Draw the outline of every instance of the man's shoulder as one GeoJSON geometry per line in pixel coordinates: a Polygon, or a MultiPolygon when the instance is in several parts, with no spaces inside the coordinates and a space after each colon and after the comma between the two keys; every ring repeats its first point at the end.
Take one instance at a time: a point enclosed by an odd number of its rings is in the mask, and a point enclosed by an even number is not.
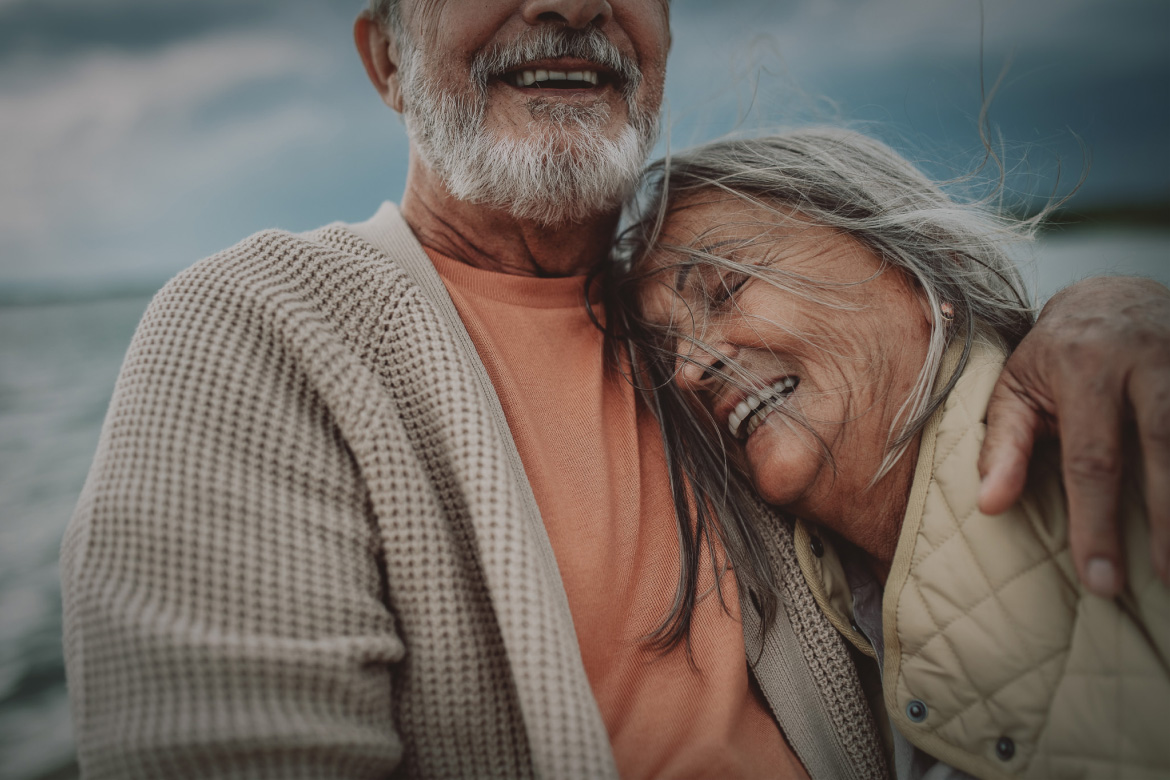
{"type": "Polygon", "coordinates": [[[193,264],[170,280],[156,296],[156,304],[164,301],[179,309],[267,306],[278,302],[328,310],[340,304],[347,296],[353,303],[361,300],[376,288],[383,296],[401,294],[410,282],[403,270],[403,258],[370,240],[361,230],[375,220],[352,224],[336,222],[303,233],[273,228],[259,231],[232,246],[193,264]],[[363,289],[368,293],[364,296],[353,294],[363,289]]]}
{"type": "Polygon", "coordinates": [[[366,267],[370,270],[388,273],[400,272],[400,259],[368,241],[354,229],[359,226],[336,222],[310,231],[294,232],[281,229],[266,229],[250,235],[236,244],[194,264],[178,275],[174,281],[194,278],[235,287],[250,282],[263,287],[293,280],[309,273],[324,281],[332,274],[344,273],[350,267],[366,267]]]}

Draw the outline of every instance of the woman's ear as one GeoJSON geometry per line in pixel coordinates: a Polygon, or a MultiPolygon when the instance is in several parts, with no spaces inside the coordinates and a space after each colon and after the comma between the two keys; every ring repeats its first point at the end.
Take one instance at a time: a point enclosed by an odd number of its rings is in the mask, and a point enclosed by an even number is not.
{"type": "Polygon", "coordinates": [[[952,324],[956,315],[956,307],[951,301],[940,301],[937,307],[932,307],[925,295],[920,290],[915,293],[923,318],[928,326],[932,328],[937,325],[946,328],[952,324]]]}
{"type": "Polygon", "coordinates": [[[354,26],[354,41],[370,81],[381,96],[384,103],[398,113],[402,113],[403,105],[398,65],[400,56],[397,43],[382,25],[363,12],[356,20],[354,26]]]}

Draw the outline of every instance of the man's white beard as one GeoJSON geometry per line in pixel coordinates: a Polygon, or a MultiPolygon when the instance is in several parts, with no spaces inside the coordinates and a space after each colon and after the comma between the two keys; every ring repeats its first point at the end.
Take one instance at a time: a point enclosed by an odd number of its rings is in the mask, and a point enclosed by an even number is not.
{"type": "Polygon", "coordinates": [[[516,219],[529,220],[545,226],[578,222],[618,208],[633,189],[657,134],[657,115],[642,112],[628,99],[630,120],[614,140],[602,136],[610,112],[606,105],[575,106],[534,97],[527,103],[532,119],[522,138],[499,138],[485,129],[486,90],[473,84],[463,97],[448,93],[423,74],[427,69],[418,50],[407,53],[401,73],[407,130],[413,145],[455,198],[507,211],[516,219]]]}

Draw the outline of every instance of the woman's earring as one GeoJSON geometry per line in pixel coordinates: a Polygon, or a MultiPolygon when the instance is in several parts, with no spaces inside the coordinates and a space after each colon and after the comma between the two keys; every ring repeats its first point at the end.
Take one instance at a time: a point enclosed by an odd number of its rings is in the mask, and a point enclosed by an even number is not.
{"type": "Polygon", "coordinates": [[[941,315],[946,324],[949,324],[954,321],[955,315],[953,303],[948,302],[942,302],[939,307],[941,315]]]}

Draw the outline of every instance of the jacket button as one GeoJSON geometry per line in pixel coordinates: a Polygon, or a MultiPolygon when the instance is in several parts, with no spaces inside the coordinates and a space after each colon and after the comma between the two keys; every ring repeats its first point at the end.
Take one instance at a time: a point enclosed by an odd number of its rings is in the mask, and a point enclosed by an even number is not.
{"type": "Polygon", "coordinates": [[[906,711],[909,718],[914,722],[918,723],[924,721],[928,714],[928,709],[924,702],[917,700],[912,700],[908,705],[906,711]]]}
{"type": "Polygon", "coordinates": [[[1016,749],[1014,742],[1011,738],[1004,736],[999,739],[996,744],[996,753],[999,759],[1003,761],[1008,761],[1013,758],[1016,749]]]}
{"type": "Polygon", "coordinates": [[[822,557],[824,553],[824,544],[818,536],[811,536],[810,541],[810,547],[813,554],[818,558],[822,557]]]}

